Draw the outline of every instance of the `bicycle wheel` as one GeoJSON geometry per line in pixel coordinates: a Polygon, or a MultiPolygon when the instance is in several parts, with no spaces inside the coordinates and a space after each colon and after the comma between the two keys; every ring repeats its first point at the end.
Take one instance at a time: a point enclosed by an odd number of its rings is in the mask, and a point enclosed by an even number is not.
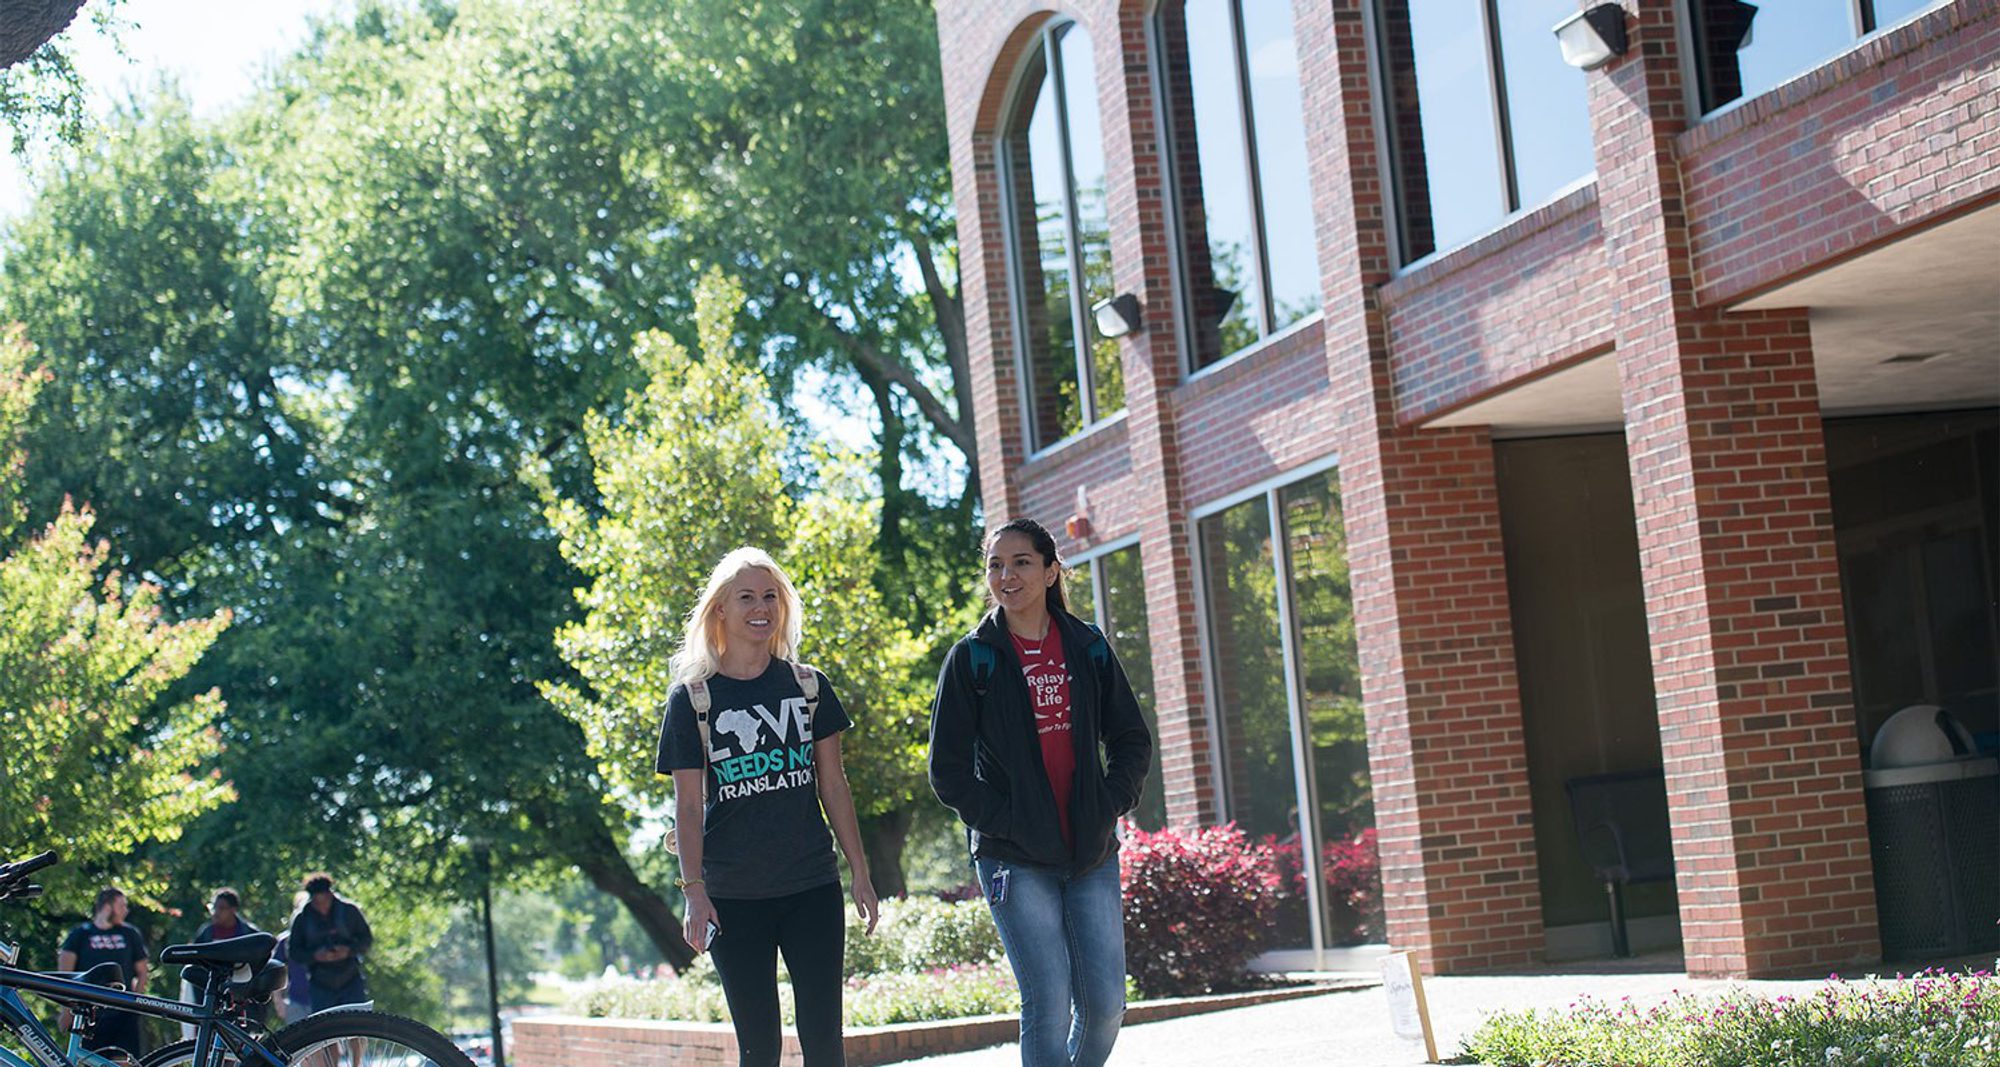
{"type": "Polygon", "coordinates": [[[337,1009],[308,1017],[266,1038],[266,1045],[285,1053],[295,1067],[472,1067],[472,1061],[441,1033],[413,1020],[367,1010],[337,1009]]]}
{"type": "MultiPolygon", "coordinates": [[[[444,1036],[416,1021],[372,1011],[342,1009],[309,1017],[264,1039],[264,1047],[282,1053],[294,1067],[472,1067],[471,1061],[444,1036]]],[[[155,1051],[141,1063],[141,1067],[193,1067],[194,1042],[184,1041],[155,1051]]],[[[221,1063],[206,1067],[240,1067],[236,1057],[225,1052],[221,1063]]]]}
{"type": "MultiPolygon", "coordinates": [[[[141,1060],[141,1067],[192,1067],[196,1044],[193,1040],[185,1040],[161,1047],[141,1060]]],[[[240,1067],[236,1057],[222,1049],[222,1057],[219,1063],[213,1063],[210,1067],[240,1067]]]]}

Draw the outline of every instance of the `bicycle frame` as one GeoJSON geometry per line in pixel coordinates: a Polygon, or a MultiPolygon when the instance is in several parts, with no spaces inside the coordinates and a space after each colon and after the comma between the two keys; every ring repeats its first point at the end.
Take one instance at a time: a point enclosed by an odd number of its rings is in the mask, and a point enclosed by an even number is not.
{"type": "Polygon", "coordinates": [[[30,1062],[0,1048],[0,1067],[117,1067],[107,1059],[80,1049],[80,1042],[73,1039],[67,1056],[29,1010],[16,991],[26,991],[58,1001],[90,1004],[197,1027],[194,1065],[207,1065],[225,1045],[245,1067],[285,1067],[285,1061],[264,1047],[213,1003],[196,1005],[79,982],[9,966],[0,966],[0,1023],[9,1028],[36,1059],[30,1062]]]}

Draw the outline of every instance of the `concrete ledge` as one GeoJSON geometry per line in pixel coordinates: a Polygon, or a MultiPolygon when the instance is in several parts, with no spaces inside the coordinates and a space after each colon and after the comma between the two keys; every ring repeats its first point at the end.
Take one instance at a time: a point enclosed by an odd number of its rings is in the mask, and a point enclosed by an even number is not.
{"type": "MultiPolygon", "coordinates": [[[[563,1067],[592,1062],[617,1063],[624,1067],[734,1067],[739,1056],[732,1026],[725,1023],[694,1023],[549,1015],[516,1019],[508,1058],[515,1067],[563,1067]]],[[[868,1067],[1001,1044],[1018,1038],[1017,1016],[983,1016],[888,1026],[850,1028],[843,1034],[846,1058],[851,1067],[868,1067]]],[[[1360,979],[1236,993],[1140,1002],[1129,1005],[1124,1023],[1131,1025],[1226,1009],[1289,1000],[1375,984],[1360,979]]],[[[786,1029],[781,1062],[787,1067],[799,1067],[803,1062],[795,1032],[786,1029]]]]}

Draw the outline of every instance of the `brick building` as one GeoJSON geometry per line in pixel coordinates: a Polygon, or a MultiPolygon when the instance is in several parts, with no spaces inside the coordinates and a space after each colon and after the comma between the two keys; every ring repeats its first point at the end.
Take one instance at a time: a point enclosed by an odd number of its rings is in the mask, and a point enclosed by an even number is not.
{"type": "MultiPolygon", "coordinates": [[[[1863,772],[1882,723],[1907,704],[1945,708],[1989,751],[1996,731],[1996,562],[2000,544],[2000,5],[1991,0],[1623,0],[1624,53],[1588,73],[1566,65],[1550,30],[1576,0],[937,0],[982,479],[991,516],[1030,515],[1066,532],[1083,610],[1105,621],[1156,709],[1162,762],[1144,820],[1225,821],[1301,845],[1307,868],[1342,876],[1335,850],[1372,827],[1380,847],[1386,925],[1316,878],[1284,932],[1302,951],[1385,937],[1445,973],[1609,952],[1608,895],[1585,860],[1565,787],[1581,778],[1654,769],[1675,865],[1671,880],[1630,886],[1623,900],[1637,946],[1679,944],[1694,975],[1816,973],[1881,960],[1903,882],[1958,877],[1870,823],[1863,772]],[[1130,332],[1092,308],[1124,293],[1130,332]]],[[[1957,896],[1960,943],[1992,946],[1993,881],[1957,896]]]]}

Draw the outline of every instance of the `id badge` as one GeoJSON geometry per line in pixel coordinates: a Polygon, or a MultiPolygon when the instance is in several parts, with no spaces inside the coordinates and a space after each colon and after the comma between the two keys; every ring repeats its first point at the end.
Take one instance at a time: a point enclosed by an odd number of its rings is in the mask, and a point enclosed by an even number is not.
{"type": "Polygon", "coordinates": [[[997,906],[1005,903],[1007,897],[1010,871],[1004,867],[993,872],[989,880],[989,890],[988,897],[991,904],[997,906]]]}

